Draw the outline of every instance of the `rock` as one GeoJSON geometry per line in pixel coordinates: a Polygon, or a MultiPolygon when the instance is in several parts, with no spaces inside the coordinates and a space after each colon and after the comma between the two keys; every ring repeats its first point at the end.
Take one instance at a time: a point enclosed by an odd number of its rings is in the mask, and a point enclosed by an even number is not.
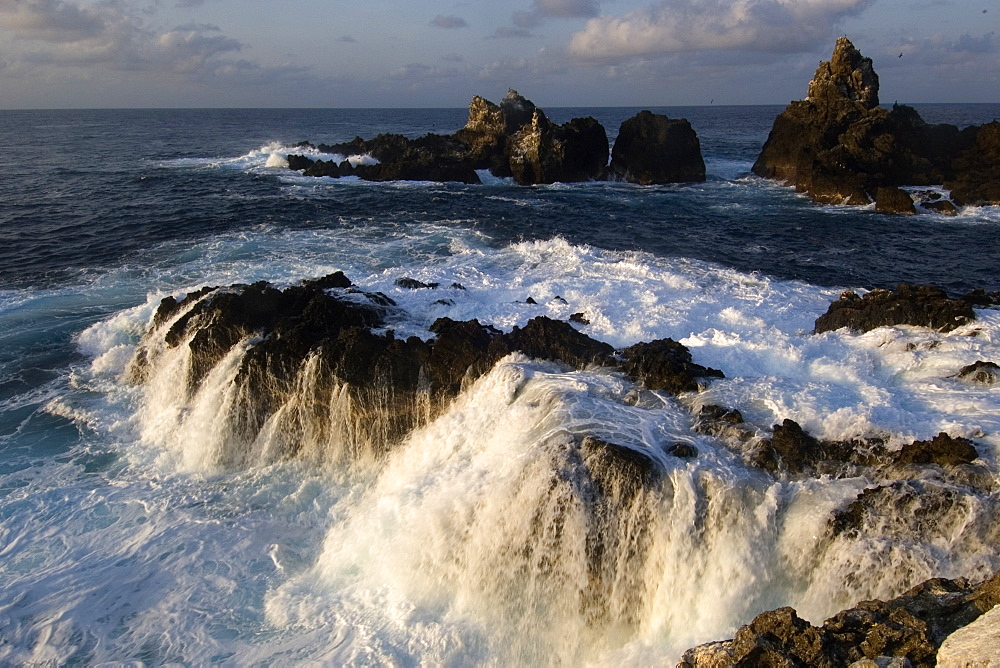
{"type": "Polygon", "coordinates": [[[971,291],[960,298],[974,308],[987,308],[995,306],[1000,306],[1000,291],[996,291],[988,293],[980,288],[971,291]]]}
{"type": "Polygon", "coordinates": [[[943,184],[949,189],[955,202],[961,205],[993,205],[1000,204],[1000,122],[994,121],[978,128],[974,144],[953,161],[955,176],[943,184]]]}
{"type": "Polygon", "coordinates": [[[781,471],[792,473],[801,473],[815,466],[818,462],[831,459],[840,460],[844,459],[844,453],[830,453],[830,444],[823,445],[819,440],[806,433],[794,420],[786,419],[779,425],[774,425],[772,438],[764,440],[750,463],[755,466],[774,472],[781,471]]]}
{"type": "MultiPolygon", "coordinates": [[[[748,454],[746,464],[773,472],[794,474],[829,475],[836,477],[857,475],[861,467],[886,473],[892,471],[895,476],[901,474],[900,467],[926,466],[931,465],[952,468],[970,464],[978,458],[978,453],[969,439],[953,437],[943,432],[929,441],[915,441],[897,450],[889,450],[881,439],[838,441],[820,440],[807,433],[794,420],[786,419],[779,425],[774,425],[771,439],[763,439],[748,454]]],[[[721,433],[720,425],[703,416],[699,416],[709,434],[713,428],[721,433]]]]}
{"type": "Polygon", "coordinates": [[[629,378],[650,390],[660,390],[675,394],[697,391],[700,387],[697,379],[711,377],[720,378],[725,376],[721,371],[694,364],[690,352],[681,344],[671,339],[662,339],[651,342],[635,344],[619,353],[623,360],[622,367],[629,378]]]}
{"type": "Polygon", "coordinates": [[[541,110],[535,109],[531,121],[507,140],[505,153],[513,179],[521,185],[526,185],[593,180],[603,177],[608,156],[608,140],[603,127],[593,118],[575,119],[561,126],[552,124],[541,110]]]}
{"type": "Polygon", "coordinates": [[[941,331],[949,331],[975,320],[975,313],[966,301],[959,299],[950,299],[942,289],[932,286],[915,286],[901,283],[896,291],[877,289],[867,293],[862,297],[851,291],[844,292],[839,299],[831,304],[827,312],[816,320],[814,332],[819,333],[847,327],[860,333],[883,326],[908,325],[928,327],[941,331]]]}
{"type": "Polygon", "coordinates": [[[905,465],[912,464],[948,466],[953,466],[972,463],[978,457],[978,453],[970,440],[963,438],[956,438],[942,432],[929,441],[915,441],[905,446],[893,456],[894,463],[905,465]]]}
{"type": "Polygon", "coordinates": [[[875,210],[881,213],[912,215],[916,213],[916,209],[910,194],[900,188],[890,187],[879,187],[876,192],[875,203],[875,210]]]}
{"type": "Polygon", "coordinates": [[[441,284],[437,283],[425,283],[409,277],[404,277],[397,279],[394,283],[396,286],[411,290],[420,289],[436,289],[441,284]]]}
{"type": "Polygon", "coordinates": [[[958,208],[949,200],[938,200],[940,201],[926,202],[921,203],[922,208],[944,215],[953,216],[958,214],[958,208]]]}
{"type": "Polygon", "coordinates": [[[571,323],[572,322],[583,325],[587,325],[590,324],[590,321],[583,312],[578,312],[570,315],[569,319],[571,323]]]}
{"type": "Polygon", "coordinates": [[[976,138],[975,129],[960,130],[952,125],[929,125],[910,107],[894,105],[891,111],[878,106],[878,80],[870,59],[862,56],[845,36],[837,40],[831,61],[821,63],[809,85],[807,99],[793,102],[776,118],[768,139],[753,167],[754,174],[780,181],[810,195],[816,201],[837,204],[868,204],[881,188],[894,188],[905,185],[935,185],[954,178],[956,158],[971,147],[976,138]]]}
{"type": "Polygon", "coordinates": [[[916,480],[912,481],[899,480],[892,483],[865,489],[845,508],[834,512],[830,521],[830,529],[833,536],[862,534],[873,526],[880,526],[880,535],[902,540],[915,535],[929,541],[933,536],[939,536],[943,540],[948,540],[949,524],[947,520],[949,515],[964,515],[970,512],[968,505],[970,497],[954,487],[931,481],[916,480]]]}
{"type": "Polygon", "coordinates": [[[654,114],[647,110],[640,113],[622,123],[612,153],[610,172],[614,178],[644,185],[684,182],[699,182],[706,180],[706,171],[697,135],[686,119],[670,119],[663,115],[654,114]]]}
{"type": "Polygon", "coordinates": [[[510,89],[499,105],[503,115],[505,136],[511,136],[530,123],[537,108],[534,103],[522,96],[516,90],[510,89]]]}
{"type": "Polygon", "coordinates": [[[510,333],[494,339],[489,348],[489,359],[494,362],[512,352],[520,351],[532,358],[560,361],[574,368],[581,369],[593,364],[609,366],[614,350],[610,345],[591,339],[563,321],[554,320],[544,316],[539,316],[532,319],[523,327],[514,327],[510,333]]]}
{"type": "Polygon", "coordinates": [[[697,457],[698,451],[693,445],[686,443],[674,443],[667,448],[667,453],[673,456],[684,459],[689,459],[697,457]]]}
{"type": "Polygon", "coordinates": [[[763,613],[738,631],[732,640],[707,644],[688,650],[678,664],[678,668],[715,668],[725,666],[797,666],[826,667],[845,666],[868,659],[879,665],[888,657],[904,658],[916,667],[935,666],[938,649],[946,638],[956,630],[974,621],[995,604],[995,592],[1000,574],[976,586],[964,579],[951,580],[940,578],[928,580],[890,601],[865,601],[828,619],[821,627],[816,627],[799,618],[793,609],[787,607],[763,613]]]}
{"type": "MultiPolygon", "coordinates": [[[[359,291],[343,273],[339,272],[280,290],[264,282],[195,291],[181,299],[165,297],[130,365],[129,378],[143,383],[158,357],[177,347],[186,345],[191,356],[185,382],[189,397],[199,391],[207,375],[235,349],[240,355],[233,382],[236,395],[220,427],[230,431],[224,465],[237,467],[252,449],[262,428],[281,435],[272,457],[295,457],[306,440],[301,431],[307,423],[317,444],[342,443],[347,452],[379,458],[412,430],[432,418],[470,382],[490,370],[502,357],[514,352],[580,369],[593,365],[619,366],[612,347],[578,332],[570,323],[537,316],[508,334],[473,320],[463,322],[441,317],[429,327],[434,339],[398,339],[386,326],[389,316],[400,317],[394,302],[383,294],[359,291]]],[[[689,352],[681,345],[671,341],[633,346],[627,371],[661,385],[680,382],[664,374],[720,374],[691,363],[689,352]]],[[[415,289],[434,287],[412,279],[400,279],[399,286],[415,289]]]]}
{"type": "Polygon", "coordinates": [[[454,135],[468,145],[469,156],[475,168],[503,172],[507,171],[506,162],[503,155],[507,136],[505,118],[501,107],[479,96],[474,96],[469,108],[467,124],[454,135]]]}
{"type": "Polygon", "coordinates": [[[957,630],[946,638],[937,652],[937,668],[1000,668],[1000,608],[995,607],[973,622],[957,630]]]}
{"type": "Polygon", "coordinates": [[[980,360],[970,365],[963,367],[955,377],[965,381],[987,385],[991,385],[995,383],[1000,375],[1000,367],[996,363],[980,360]]]}

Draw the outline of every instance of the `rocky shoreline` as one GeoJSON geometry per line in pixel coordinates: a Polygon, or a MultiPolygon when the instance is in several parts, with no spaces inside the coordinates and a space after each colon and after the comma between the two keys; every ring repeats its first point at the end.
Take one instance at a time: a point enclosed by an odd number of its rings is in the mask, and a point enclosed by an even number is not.
{"type": "MultiPolygon", "coordinates": [[[[270,459],[300,457],[306,422],[332,431],[317,436],[322,442],[348,442],[338,455],[349,466],[351,458],[381,459],[414,429],[433,420],[472,382],[513,352],[578,370],[596,366],[617,370],[640,391],[666,392],[690,410],[695,431],[715,437],[747,465],[777,479],[866,476],[873,484],[827,518],[829,540],[877,526],[894,526],[898,532],[934,532],[949,514],[961,513],[970,491],[979,493],[979,503],[994,504],[995,477],[980,463],[974,442],[946,434],[891,450],[879,439],[833,443],[812,437],[791,419],[770,427],[746,424],[738,409],[704,404],[698,397],[723,372],[697,364],[686,346],[669,339],[640,343],[618,350],[581,332],[584,317],[572,323],[539,316],[505,333],[487,323],[440,318],[429,327],[429,338],[396,339],[390,323],[407,315],[385,294],[360,291],[342,272],[279,289],[265,283],[202,288],[183,297],[163,299],[128,369],[134,383],[143,384],[160,358],[182,348],[190,354],[186,384],[191,397],[234,351],[240,355],[234,378],[238,394],[226,417],[230,446],[216,464],[226,467],[242,467],[263,429],[286,435],[270,459]],[[332,412],[347,402],[352,424],[332,412]]],[[[903,657],[915,666],[932,665],[938,648],[950,633],[971,622],[1000,600],[1000,574],[979,585],[963,580],[931,579],[893,600],[863,602],[814,628],[788,607],[761,614],[727,642],[706,644],[686,652],[680,666],[783,665],[843,665],[866,658],[903,657]]],[[[900,286],[898,290],[844,295],[817,319],[813,337],[841,327],[860,331],[898,323],[946,331],[975,320],[975,306],[1000,305],[1000,295],[977,291],[956,300],[929,286],[900,286]]],[[[653,493],[665,473],[660,459],[628,446],[585,434],[574,441],[575,456],[594,491],[584,502],[593,506],[595,541],[608,529],[601,521],[628,511],[639,494],[653,493]]],[[[970,383],[995,383],[995,362],[983,361],[955,373],[970,383]]],[[[664,443],[665,455],[690,460],[700,455],[690,443],[664,443]]],[[[402,277],[397,286],[417,290],[441,288],[402,277]]],[[[456,283],[445,290],[465,289],[456,283]]]]}

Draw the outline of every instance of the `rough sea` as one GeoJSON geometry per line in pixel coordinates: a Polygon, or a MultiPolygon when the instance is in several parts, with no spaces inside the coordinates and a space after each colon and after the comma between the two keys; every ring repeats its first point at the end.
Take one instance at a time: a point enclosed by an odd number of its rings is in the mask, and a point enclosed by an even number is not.
{"type": "MultiPolygon", "coordinates": [[[[725,638],[762,611],[789,604],[814,624],[864,598],[889,598],[932,576],[984,578],[1000,566],[995,520],[982,514],[995,502],[967,489],[948,520],[920,533],[879,525],[850,536],[830,536],[828,520],[873,480],[779,477],[746,467],[725,442],[693,432],[690,406],[654,392],[638,402],[626,378],[608,370],[571,371],[515,355],[506,359],[382,461],[335,467],[319,457],[219,466],[220,416],[229,387],[224,368],[198,396],[185,397],[168,367],[142,387],[126,382],[124,372],[161,299],[203,287],[267,280],[281,287],[341,270],[363,290],[384,292],[410,314],[393,325],[398,335],[428,337],[435,318],[477,319],[507,331],[537,316],[588,315],[583,333],[618,347],[670,336],[690,348],[696,362],[726,373],[688,403],[733,406],[762,434],[788,417],[819,438],[881,437],[896,446],[943,432],[972,439],[994,480],[1000,469],[1000,386],[976,386],[952,377],[977,359],[1000,362],[1000,310],[979,310],[977,322],[946,334],[908,326],[812,335],[813,322],[842,291],[930,282],[957,296],[976,288],[1000,290],[1000,207],[966,208],[958,215],[886,216],[869,207],[827,207],[749,173],[780,106],[663,108],[652,110],[692,121],[709,171],[706,183],[645,187],[611,182],[524,187],[484,174],[484,184],[380,183],[305,177],[285,169],[283,158],[297,142],[332,143],[383,133],[451,133],[465,124],[466,110],[174,110],[0,111],[0,665],[657,665],[672,665],[688,646],[725,638]],[[696,459],[657,456],[668,470],[643,558],[620,564],[608,591],[609,618],[596,623],[579,604],[589,576],[585,556],[569,537],[548,545],[530,527],[550,501],[545,443],[582,432],[655,453],[678,440],[696,446],[696,459]],[[403,276],[466,290],[406,290],[394,282],[403,276]]],[[[916,105],[924,120],[965,126],[1000,119],[1000,105],[916,105]]],[[[554,122],[593,115],[614,135],[639,108],[545,109],[554,122]]]]}

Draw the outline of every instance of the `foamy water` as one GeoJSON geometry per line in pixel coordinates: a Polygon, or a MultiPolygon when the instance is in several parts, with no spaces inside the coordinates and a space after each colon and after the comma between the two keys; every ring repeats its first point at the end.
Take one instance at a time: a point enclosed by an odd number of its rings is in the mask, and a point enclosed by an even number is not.
{"type": "MultiPolygon", "coordinates": [[[[739,409],[760,436],[788,417],[823,439],[883,437],[892,447],[945,432],[973,439],[989,480],[998,474],[1000,388],[958,381],[953,374],[977,360],[1000,361],[1000,310],[980,310],[977,322],[946,334],[910,327],[812,335],[813,322],[844,289],[932,279],[957,293],[995,277],[986,242],[995,236],[997,207],[967,208],[956,217],[885,218],[867,210],[815,206],[789,190],[747,175],[771,119],[757,110],[697,110],[716,125],[699,125],[710,179],[703,184],[640,188],[626,184],[581,184],[519,188],[492,176],[477,186],[309,178],[284,169],[297,140],[336,141],[402,128],[414,135],[441,129],[415,111],[349,123],[327,112],[199,113],[185,123],[166,111],[137,114],[130,123],[98,114],[91,144],[70,132],[56,156],[60,187],[43,188],[18,164],[8,186],[39,194],[34,210],[6,209],[0,269],[17,276],[0,300],[0,664],[251,665],[671,664],[693,644],[727,637],[761,611],[789,604],[815,623],[863,598],[892,596],[930,576],[982,578],[1000,566],[995,496],[928,468],[909,497],[900,489],[897,516],[865,518],[857,532],[830,533],[830,516],[880,479],[778,477],[743,465],[742,444],[694,432],[692,412],[708,403],[739,409]],[[222,359],[193,394],[185,388],[186,349],[159,347],[144,383],[130,381],[129,364],[163,296],[265,279],[280,287],[341,270],[365,291],[380,291],[400,304],[387,329],[426,339],[436,318],[477,319],[506,331],[540,315],[564,320],[579,312],[591,322],[580,330],[617,348],[669,336],[689,347],[696,363],[725,371],[701,393],[675,397],[639,390],[613,369],[572,370],[511,355],[384,456],[355,448],[349,429],[299,423],[303,442],[291,459],[282,419],[303,416],[294,393],[249,445],[233,437],[227,421],[234,397],[233,378],[248,338],[222,359]],[[611,482],[603,493],[579,453],[587,436],[643,452],[663,468],[659,480],[637,493],[611,482]],[[934,523],[921,523],[918,505],[945,499],[934,523]],[[693,459],[674,458],[665,449],[679,442],[698,450],[693,459]],[[441,287],[408,291],[395,283],[406,276],[441,287]]],[[[36,147],[33,116],[12,135],[36,147]]],[[[328,412],[355,420],[343,391],[328,412]]],[[[307,363],[296,381],[301,394],[318,378],[307,363]]],[[[309,152],[310,158],[364,160],[309,152]]]]}
{"type": "MultiPolygon", "coordinates": [[[[4,474],[1,534],[6,601],[0,608],[0,626],[10,630],[0,652],[2,661],[137,661],[190,663],[317,660],[334,663],[670,662],[692,644],[726,636],[759,611],[790,604],[814,622],[862,598],[892,595],[930,575],[985,575],[998,559],[976,527],[976,504],[961,509],[946,543],[909,535],[906,550],[883,550],[879,533],[830,539],[827,520],[872,481],[776,479],[747,467],[726,443],[694,432],[688,406],[655,392],[635,401],[633,385],[612,370],[571,372],[514,355],[476,383],[445,412],[378,463],[342,469],[317,459],[283,461],[262,450],[233,469],[222,419],[240,347],[222,361],[192,397],[182,389],[183,346],[163,355],[145,387],[123,381],[126,366],[161,297],[212,284],[268,279],[282,284],[340,269],[364,289],[391,295],[408,315],[390,324],[398,335],[430,336],[427,328],[436,317],[477,318],[506,330],[540,314],[562,319],[581,311],[592,321],[582,331],[617,347],[670,336],[690,346],[695,362],[722,369],[728,376],[687,402],[736,406],[760,432],[789,417],[824,439],[887,435],[896,444],[944,431],[973,438],[984,460],[995,471],[1000,395],[994,387],[968,385],[949,376],[976,359],[997,359],[1000,312],[982,310],[976,323],[947,334],[906,327],[812,335],[812,323],[839,291],[739,272],[702,262],[604,251],[556,239],[494,247],[475,234],[451,227],[410,229],[384,239],[378,258],[355,252],[364,242],[355,231],[249,231],[190,249],[142,303],[99,320],[75,337],[82,359],[46,402],[48,414],[82,429],[85,437],[64,456],[4,474]],[[586,509],[573,483],[550,484],[570,443],[587,434],[649,453],[666,469],[661,485],[613,522],[614,531],[642,531],[642,550],[620,553],[604,576],[588,570],[586,509]],[[669,457],[663,447],[676,442],[692,443],[700,453],[694,461],[669,457]],[[442,284],[439,289],[407,290],[394,285],[403,276],[442,284]],[[598,610],[580,597],[602,577],[598,610]],[[271,262],[261,268],[253,255],[265,246],[271,262]]],[[[125,269],[91,289],[136,294],[141,282],[125,269]]],[[[42,309],[64,297],[58,292],[8,303],[6,314],[42,309]]]]}

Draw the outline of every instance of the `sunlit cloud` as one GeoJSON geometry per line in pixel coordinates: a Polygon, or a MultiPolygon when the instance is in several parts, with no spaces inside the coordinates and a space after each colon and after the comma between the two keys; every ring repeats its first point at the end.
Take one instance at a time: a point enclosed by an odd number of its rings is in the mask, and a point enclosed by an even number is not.
{"type": "Polygon", "coordinates": [[[602,60],[696,50],[738,49],[789,52],[813,48],[817,42],[829,37],[838,20],[859,12],[872,4],[873,0],[663,0],[657,4],[630,12],[621,17],[603,16],[590,19],[583,30],[574,34],[569,45],[570,52],[580,60],[602,60]]]}

